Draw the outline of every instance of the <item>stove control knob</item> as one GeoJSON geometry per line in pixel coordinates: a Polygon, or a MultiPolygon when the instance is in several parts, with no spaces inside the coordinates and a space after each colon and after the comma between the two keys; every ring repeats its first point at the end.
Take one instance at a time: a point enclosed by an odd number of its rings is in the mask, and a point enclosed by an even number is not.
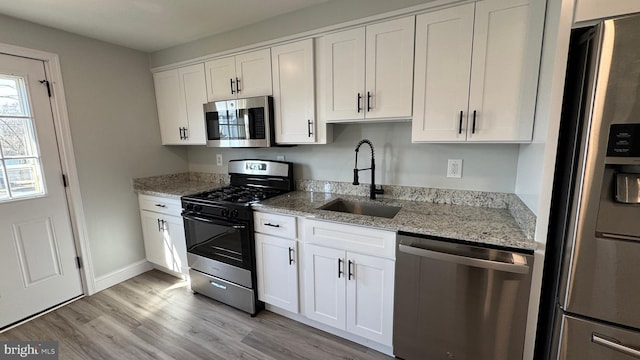
{"type": "Polygon", "coordinates": [[[230,218],[236,218],[238,215],[238,211],[237,209],[233,209],[230,214],[230,218]]]}
{"type": "Polygon", "coordinates": [[[200,205],[196,205],[192,208],[197,212],[198,212],[202,210],[202,206],[200,205]]]}
{"type": "Polygon", "coordinates": [[[223,209],[221,210],[221,214],[223,217],[227,217],[229,213],[229,210],[227,209],[223,209]]]}
{"type": "Polygon", "coordinates": [[[192,204],[187,204],[186,206],[186,210],[190,211],[194,209],[194,205],[192,204]]]}

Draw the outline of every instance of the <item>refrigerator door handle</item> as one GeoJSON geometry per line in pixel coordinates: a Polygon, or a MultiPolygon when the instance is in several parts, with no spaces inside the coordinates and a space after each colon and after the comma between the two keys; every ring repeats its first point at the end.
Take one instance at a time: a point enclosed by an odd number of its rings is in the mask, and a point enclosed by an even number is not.
{"type": "Polygon", "coordinates": [[[615,342],[604,338],[595,333],[592,333],[592,342],[615,351],[640,359],[640,350],[639,350],[626,346],[620,344],[619,341],[615,342]]]}
{"type": "Polygon", "coordinates": [[[525,258],[517,254],[512,254],[513,261],[515,262],[511,263],[481,259],[466,256],[435,251],[402,244],[398,244],[399,251],[427,258],[446,261],[464,265],[500,271],[523,274],[527,274],[529,271],[529,267],[525,258]]]}
{"type": "Polygon", "coordinates": [[[639,242],[640,242],[640,237],[634,236],[620,235],[607,233],[601,232],[603,233],[598,233],[595,235],[614,240],[632,241],[639,242]]]}

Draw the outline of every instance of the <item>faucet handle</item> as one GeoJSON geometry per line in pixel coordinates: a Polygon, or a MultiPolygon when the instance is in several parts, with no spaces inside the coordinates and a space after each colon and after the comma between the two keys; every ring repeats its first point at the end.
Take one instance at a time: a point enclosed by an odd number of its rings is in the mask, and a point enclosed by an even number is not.
{"type": "Polygon", "coordinates": [[[358,172],[359,170],[354,168],[353,170],[354,174],[353,186],[354,185],[360,185],[359,180],[358,172]]]}

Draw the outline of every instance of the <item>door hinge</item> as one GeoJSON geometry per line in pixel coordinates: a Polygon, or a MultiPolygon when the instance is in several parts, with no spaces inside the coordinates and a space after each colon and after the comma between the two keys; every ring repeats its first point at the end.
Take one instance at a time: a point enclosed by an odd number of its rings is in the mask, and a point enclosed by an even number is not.
{"type": "Polygon", "coordinates": [[[67,178],[65,174],[62,174],[62,177],[63,185],[66,189],[68,187],[68,183],[67,178]]]}
{"type": "Polygon", "coordinates": [[[50,84],[51,83],[47,80],[40,80],[39,82],[47,87],[48,96],[51,97],[52,97],[51,89],[50,84]]]}
{"type": "Polygon", "coordinates": [[[78,256],[76,256],[76,260],[77,268],[80,269],[84,266],[82,266],[82,261],[80,257],[78,256]]]}

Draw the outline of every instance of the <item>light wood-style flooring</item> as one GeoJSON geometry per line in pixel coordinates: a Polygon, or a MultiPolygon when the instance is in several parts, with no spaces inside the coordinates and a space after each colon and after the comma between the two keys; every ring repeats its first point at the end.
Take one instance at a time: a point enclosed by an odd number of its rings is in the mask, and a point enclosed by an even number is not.
{"type": "Polygon", "coordinates": [[[85,297],[70,304],[15,328],[0,334],[0,341],[13,340],[58,341],[60,360],[87,359],[178,359],[182,360],[195,359],[264,359],[268,360],[303,359],[388,359],[392,358],[367,348],[267,311],[261,311],[254,319],[245,313],[200,295],[193,295],[186,282],[156,270],[148,272],[89,297],[85,297]]]}

